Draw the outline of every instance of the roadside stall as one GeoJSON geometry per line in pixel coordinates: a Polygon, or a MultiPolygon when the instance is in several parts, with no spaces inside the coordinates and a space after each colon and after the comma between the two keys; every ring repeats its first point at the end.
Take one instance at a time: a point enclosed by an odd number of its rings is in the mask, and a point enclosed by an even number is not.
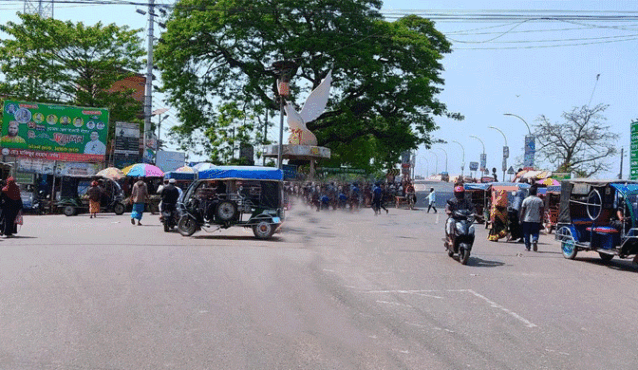
{"type": "Polygon", "coordinates": [[[545,212],[543,221],[543,225],[545,232],[549,234],[555,229],[558,222],[558,216],[559,210],[561,186],[549,186],[547,187],[538,189],[538,196],[543,200],[545,212]]]}

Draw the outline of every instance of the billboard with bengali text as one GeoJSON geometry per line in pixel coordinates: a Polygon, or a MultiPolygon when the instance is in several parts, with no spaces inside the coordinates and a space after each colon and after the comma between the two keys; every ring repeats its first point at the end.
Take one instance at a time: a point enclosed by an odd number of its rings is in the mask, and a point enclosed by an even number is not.
{"type": "Polygon", "coordinates": [[[4,104],[3,111],[2,127],[0,133],[0,146],[2,154],[16,157],[79,162],[96,162],[104,160],[106,152],[106,142],[108,133],[109,117],[108,109],[102,108],[88,108],[55,104],[30,103],[7,100],[4,104]]]}
{"type": "Polygon", "coordinates": [[[630,180],[638,180],[638,122],[632,122],[630,125],[630,180]]]}

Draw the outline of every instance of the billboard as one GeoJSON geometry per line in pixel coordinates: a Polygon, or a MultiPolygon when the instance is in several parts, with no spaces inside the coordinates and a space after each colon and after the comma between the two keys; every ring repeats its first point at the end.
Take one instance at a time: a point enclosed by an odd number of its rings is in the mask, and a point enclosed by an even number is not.
{"type": "Polygon", "coordinates": [[[116,122],[115,135],[115,144],[113,158],[115,167],[122,168],[140,162],[140,130],[139,123],[120,122],[116,122]]]}
{"type": "Polygon", "coordinates": [[[156,165],[158,167],[165,172],[173,171],[185,165],[185,153],[181,152],[167,151],[161,151],[161,150],[157,152],[156,165]]]}
{"type": "Polygon", "coordinates": [[[103,161],[106,153],[106,141],[108,132],[109,116],[108,110],[103,108],[87,108],[63,105],[19,102],[7,100],[4,104],[3,111],[2,128],[0,132],[0,146],[4,155],[52,160],[83,162],[92,162],[103,161]]]}
{"type": "Polygon", "coordinates": [[[535,136],[531,135],[526,135],[525,138],[525,146],[523,166],[526,167],[534,167],[535,144],[535,136]]]}

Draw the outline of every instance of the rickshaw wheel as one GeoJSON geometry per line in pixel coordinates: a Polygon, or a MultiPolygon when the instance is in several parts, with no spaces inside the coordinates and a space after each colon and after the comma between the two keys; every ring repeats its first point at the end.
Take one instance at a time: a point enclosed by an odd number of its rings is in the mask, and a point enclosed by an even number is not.
{"type": "Polygon", "coordinates": [[[225,221],[229,221],[235,218],[237,212],[237,208],[236,204],[230,201],[221,201],[217,207],[216,211],[216,215],[220,220],[225,221]]]}
{"type": "Polygon", "coordinates": [[[604,261],[611,261],[613,259],[614,255],[612,254],[608,254],[599,252],[599,254],[600,258],[604,261]]]}
{"type": "Polygon", "coordinates": [[[114,213],[117,215],[121,215],[124,213],[125,209],[124,205],[120,203],[118,203],[114,205],[114,213]]]}
{"type": "Polygon", "coordinates": [[[269,221],[260,221],[258,224],[253,226],[253,231],[255,236],[259,239],[268,239],[274,234],[275,228],[269,221]]]}
{"type": "Polygon", "coordinates": [[[570,228],[563,226],[557,232],[557,237],[561,242],[561,249],[564,257],[568,259],[574,259],[577,254],[577,249],[575,245],[575,240],[573,236],[570,228]]]}
{"type": "Polygon", "coordinates": [[[195,220],[190,217],[186,215],[182,216],[178,222],[178,230],[182,236],[190,236],[194,234],[197,229],[197,226],[195,220]]]}
{"type": "Polygon", "coordinates": [[[467,248],[459,246],[459,261],[462,265],[466,265],[468,261],[470,256],[470,252],[467,248]]]}
{"type": "Polygon", "coordinates": [[[71,206],[65,206],[63,210],[63,213],[67,216],[72,216],[76,214],[76,212],[75,207],[71,206]]]}

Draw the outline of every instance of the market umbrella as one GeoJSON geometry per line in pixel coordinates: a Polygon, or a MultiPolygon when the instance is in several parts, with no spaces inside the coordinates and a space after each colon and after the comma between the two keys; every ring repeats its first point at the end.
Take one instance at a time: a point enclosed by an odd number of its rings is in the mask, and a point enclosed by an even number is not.
{"type": "Polygon", "coordinates": [[[163,177],[164,173],[161,169],[153,165],[143,163],[139,163],[126,167],[121,171],[128,177],[163,177]]]}
{"type": "Polygon", "coordinates": [[[193,167],[197,172],[206,170],[217,167],[214,164],[206,162],[202,162],[193,166],[193,167]]]}
{"type": "Polygon", "coordinates": [[[554,179],[550,178],[547,178],[542,181],[542,183],[543,185],[548,186],[556,186],[560,185],[560,182],[554,179]]]}
{"type": "Polygon", "coordinates": [[[124,177],[125,176],[123,172],[119,169],[114,167],[109,167],[99,171],[95,176],[99,176],[112,179],[114,180],[118,180],[124,177]]]}
{"type": "Polygon", "coordinates": [[[183,166],[176,169],[175,172],[190,173],[194,173],[198,171],[192,167],[188,166],[183,166]]]}

